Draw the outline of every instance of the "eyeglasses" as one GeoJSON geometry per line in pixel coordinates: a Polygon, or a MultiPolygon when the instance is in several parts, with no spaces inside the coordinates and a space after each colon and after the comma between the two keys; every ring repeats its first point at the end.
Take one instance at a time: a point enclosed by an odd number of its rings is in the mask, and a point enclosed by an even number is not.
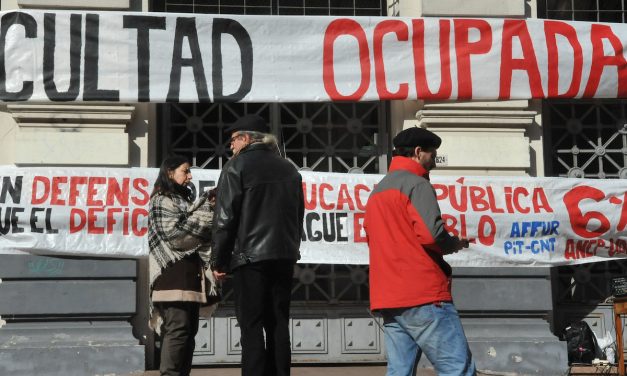
{"type": "Polygon", "coordinates": [[[239,134],[237,135],[233,135],[230,139],[230,143],[232,143],[243,135],[239,134]]]}

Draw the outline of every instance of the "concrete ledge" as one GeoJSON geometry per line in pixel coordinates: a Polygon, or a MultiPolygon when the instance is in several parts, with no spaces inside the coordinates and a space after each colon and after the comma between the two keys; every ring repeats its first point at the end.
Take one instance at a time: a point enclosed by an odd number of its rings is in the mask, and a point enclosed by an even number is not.
{"type": "Polygon", "coordinates": [[[15,164],[80,165],[107,165],[128,166],[128,153],[129,147],[128,134],[122,132],[110,133],[85,132],[78,129],[74,131],[35,131],[29,132],[21,131],[16,138],[16,146],[15,164]]]}
{"type": "Polygon", "coordinates": [[[420,8],[421,16],[462,16],[466,17],[470,16],[485,17],[525,17],[525,0],[483,0],[479,1],[457,0],[422,0],[422,7],[420,8]]]}
{"type": "MultiPolygon", "coordinates": [[[[508,317],[492,317],[490,321],[485,318],[465,318],[462,313],[462,323],[475,362],[480,374],[495,375],[542,375],[551,376],[568,374],[568,364],[566,344],[550,333],[548,322],[538,317],[534,318],[515,315],[508,317]]],[[[420,368],[433,368],[424,355],[419,363],[420,368]]]]}
{"type": "Polygon", "coordinates": [[[491,338],[483,340],[474,340],[469,337],[469,345],[478,369],[485,373],[491,374],[530,375],[566,375],[568,370],[568,362],[566,348],[566,344],[555,339],[545,338],[526,338],[518,341],[516,337],[519,333],[509,333],[509,338],[491,338]]]}
{"type": "Polygon", "coordinates": [[[131,120],[135,107],[126,105],[37,104],[19,104],[7,104],[7,109],[17,123],[19,131],[16,135],[14,163],[18,164],[75,165],[94,165],[129,166],[129,138],[126,128],[131,120]]]}
{"type": "Polygon", "coordinates": [[[0,375],[46,375],[50,376],[119,375],[124,375],[134,372],[140,372],[144,370],[144,345],[120,346],[91,346],[87,345],[69,346],[48,346],[38,347],[22,347],[10,349],[0,348],[0,375]]]}
{"type": "Polygon", "coordinates": [[[21,128],[43,127],[68,128],[84,127],[82,128],[109,128],[114,129],[118,128],[124,130],[126,126],[131,120],[135,107],[124,105],[88,105],[74,104],[70,105],[46,104],[8,104],[7,109],[12,115],[21,128]]]}
{"type": "Polygon", "coordinates": [[[0,285],[0,312],[1,316],[20,315],[84,315],[115,314],[132,315],[136,308],[136,285],[134,280],[127,279],[119,280],[114,279],[106,280],[43,280],[3,281],[0,285]],[[29,299],[23,299],[26,295],[29,299]]]}
{"type": "Polygon", "coordinates": [[[543,278],[506,277],[500,278],[457,278],[453,281],[452,293],[457,309],[461,311],[516,311],[524,307],[524,311],[547,311],[552,310],[551,282],[543,278]],[[533,295],[527,295],[512,293],[512,286],[519,286],[523,284],[531,291],[535,291],[533,295]]]}
{"type": "Polygon", "coordinates": [[[0,375],[58,375],[68,376],[99,375],[124,375],[145,370],[145,349],[132,334],[132,329],[129,323],[121,320],[101,321],[82,321],[42,321],[10,323],[0,329],[0,375]]]}
{"type": "Polygon", "coordinates": [[[130,9],[130,0],[111,0],[105,1],[87,0],[17,0],[17,3],[20,8],[31,8],[54,9],[101,9],[105,10],[118,9],[130,9]]]}

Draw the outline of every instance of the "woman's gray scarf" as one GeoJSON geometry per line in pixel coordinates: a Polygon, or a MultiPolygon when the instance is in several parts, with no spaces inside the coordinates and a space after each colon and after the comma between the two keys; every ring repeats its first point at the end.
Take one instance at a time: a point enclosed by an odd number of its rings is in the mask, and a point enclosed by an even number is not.
{"type": "MultiPolygon", "coordinates": [[[[210,252],[211,229],[213,221],[213,209],[206,196],[202,194],[197,201],[192,204],[179,195],[170,195],[158,193],[151,198],[148,223],[149,269],[149,283],[151,292],[155,281],[162,273],[165,268],[187,256],[198,252],[207,269],[210,252]]],[[[219,290],[211,271],[207,270],[205,274],[205,291],[208,296],[219,296],[219,290]]],[[[154,310],[151,301],[150,306],[151,319],[149,326],[158,331],[160,325],[158,316],[154,315],[154,310]]]]}

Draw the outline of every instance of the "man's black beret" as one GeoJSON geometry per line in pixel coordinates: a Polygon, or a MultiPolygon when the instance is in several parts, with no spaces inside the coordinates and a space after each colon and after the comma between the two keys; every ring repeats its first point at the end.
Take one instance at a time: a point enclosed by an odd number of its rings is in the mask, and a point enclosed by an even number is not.
{"type": "Polygon", "coordinates": [[[269,128],[266,123],[266,122],[261,116],[254,114],[250,114],[244,116],[240,118],[225,130],[226,133],[232,133],[238,131],[251,131],[263,133],[269,133],[269,128]]]}
{"type": "Polygon", "coordinates": [[[432,132],[426,129],[417,127],[414,127],[403,130],[394,137],[393,142],[394,147],[398,148],[401,147],[416,147],[418,146],[422,148],[439,148],[442,142],[441,138],[432,132]]]}

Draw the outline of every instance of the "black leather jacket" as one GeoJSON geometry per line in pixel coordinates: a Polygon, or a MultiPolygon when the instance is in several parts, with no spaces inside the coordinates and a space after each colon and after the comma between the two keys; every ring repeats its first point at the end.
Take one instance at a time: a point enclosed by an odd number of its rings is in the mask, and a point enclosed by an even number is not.
{"type": "Polygon", "coordinates": [[[214,217],[212,247],[210,263],[214,271],[226,272],[245,264],[274,259],[290,259],[297,260],[301,257],[299,251],[304,213],[304,199],[302,187],[302,177],[291,163],[277,154],[276,148],[262,143],[254,143],[241,150],[239,154],[226,163],[223,168],[218,182],[215,213],[214,217]]]}

